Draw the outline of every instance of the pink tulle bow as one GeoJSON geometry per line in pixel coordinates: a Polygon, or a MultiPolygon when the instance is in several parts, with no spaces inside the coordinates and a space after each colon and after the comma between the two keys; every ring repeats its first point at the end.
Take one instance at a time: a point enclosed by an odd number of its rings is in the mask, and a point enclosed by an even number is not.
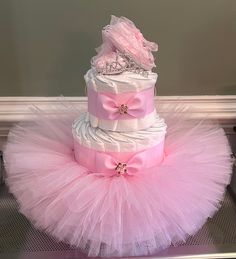
{"type": "Polygon", "coordinates": [[[104,116],[105,114],[107,118],[111,120],[115,120],[121,118],[125,114],[127,114],[137,118],[137,117],[141,117],[145,115],[145,100],[139,96],[134,96],[132,97],[127,101],[123,103],[118,103],[118,101],[107,95],[103,95],[102,93],[99,97],[102,104],[104,116]]]}
{"type": "Polygon", "coordinates": [[[97,50],[98,54],[92,59],[92,63],[95,67],[100,69],[101,64],[107,63],[114,62],[114,56],[112,53],[118,51],[124,54],[128,54],[139,66],[146,70],[150,70],[155,67],[154,58],[151,52],[158,50],[158,46],[156,43],[147,41],[143,36],[139,29],[135,25],[132,21],[124,17],[120,17],[112,16],[111,21],[109,25],[105,26],[102,32],[103,43],[97,50]]]}

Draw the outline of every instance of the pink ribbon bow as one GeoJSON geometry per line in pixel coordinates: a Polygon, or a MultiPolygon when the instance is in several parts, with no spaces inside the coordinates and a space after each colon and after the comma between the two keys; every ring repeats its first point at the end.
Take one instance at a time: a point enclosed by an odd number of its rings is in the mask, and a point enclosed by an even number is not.
{"type": "Polygon", "coordinates": [[[130,98],[122,100],[114,99],[108,95],[102,94],[99,95],[100,100],[99,100],[102,104],[103,112],[103,116],[107,117],[107,119],[111,120],[115,120],[121,118],[126,115],[130,115],[130,116],[139,118],[145,115],[145,100],[139,96],[136,95],[130,96],[130,98]]]}
{"type": "Polygon", "coordinates": [[[76,141],[74,146],[75,152],[75,158],[78,163],[82,166],[86,168],[90,173],[100,174],[104,176],[135,175],[150,173],[152,169],[155,170],[157,165],[163,161],[163,156],[164,140],[156,145],[147,149],[137,152],[108,152],[98,151],[92,148],[85,147],[77,142],[76,141]]]}
{"type": "Polygon", "coordinates": [[[104,175],[109,176],[117,175],[118,176],[125,174],[123,175],[134,175],[143,170],[145,165],[146,154],[148,154],[145,152],[141,152],[136,154],[126,161],[120,161],[111,155],[107,153],[97,153],[96,159],[95,163],[96,171],[104,175]]]}

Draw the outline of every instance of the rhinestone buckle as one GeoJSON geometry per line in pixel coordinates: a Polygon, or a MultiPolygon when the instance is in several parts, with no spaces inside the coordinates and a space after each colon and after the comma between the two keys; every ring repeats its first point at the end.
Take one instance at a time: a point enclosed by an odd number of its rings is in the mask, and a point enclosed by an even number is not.
{"type": "Polygon", "coordinates": [[[127,114],[128,110],[128,106],[124,104],[121,104],[118,109],[119,109],[119,113],[122,114],[127,114]]]}
{"type": "Polygon", "coordinates": [[[127,165],[128,164],[124,163],[119,162],[116,167],[115,169],[117,173],[118,176],[125,174],[127,171],[126,167],[127,165]]]}

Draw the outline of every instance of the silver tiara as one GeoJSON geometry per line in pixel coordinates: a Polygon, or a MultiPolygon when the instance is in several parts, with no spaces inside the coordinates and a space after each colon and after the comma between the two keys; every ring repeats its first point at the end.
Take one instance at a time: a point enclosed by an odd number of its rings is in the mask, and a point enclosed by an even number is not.
{"type": "Polygon", "coordinates": [[[145,77],[148,77],[148,71],[139,66],[132,58],[131,56],[126,53],[122,53],[118,51],[116,51],[115,59],[114,61],[108,62],[102,67],[96,68],[97,72],[101,74],[108,75],[119,74],[125,71],[133,72],[141,75],[145,77]]]}

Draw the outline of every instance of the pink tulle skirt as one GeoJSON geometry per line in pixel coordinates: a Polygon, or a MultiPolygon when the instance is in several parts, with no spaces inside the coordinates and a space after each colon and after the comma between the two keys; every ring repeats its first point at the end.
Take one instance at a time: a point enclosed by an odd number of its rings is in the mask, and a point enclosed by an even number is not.
{"type": "Polygon", "coordinates": [[[219,207],[231,174],[230,148],[225,134],[222,129],[207,122],[191,121],[182,118],[173,112],[168,116],[163,116],[166,120],[168,128],[165,144],[165,159],[156,169],[154,174],[131,177],[108,177],[93,175],[75,161],[73,150],[73,140],[71,126],[72,122],[78,114],[76,109],[65,107],[61,110],[50,115],[42,111],[37,111],[34,122],[28,123],[22,123],[16,126],[10,131],[8,141],[4,153],[7,172],[7,184],[19,203],[21,212],[38,228],[45,231],[60,240],[67,242],[80,248],[90,256],[132,256],[152,254],[180,241],[185,241],[188,236],[196,233],[206,221],[208,217],[212,217],[219,207]]]}

